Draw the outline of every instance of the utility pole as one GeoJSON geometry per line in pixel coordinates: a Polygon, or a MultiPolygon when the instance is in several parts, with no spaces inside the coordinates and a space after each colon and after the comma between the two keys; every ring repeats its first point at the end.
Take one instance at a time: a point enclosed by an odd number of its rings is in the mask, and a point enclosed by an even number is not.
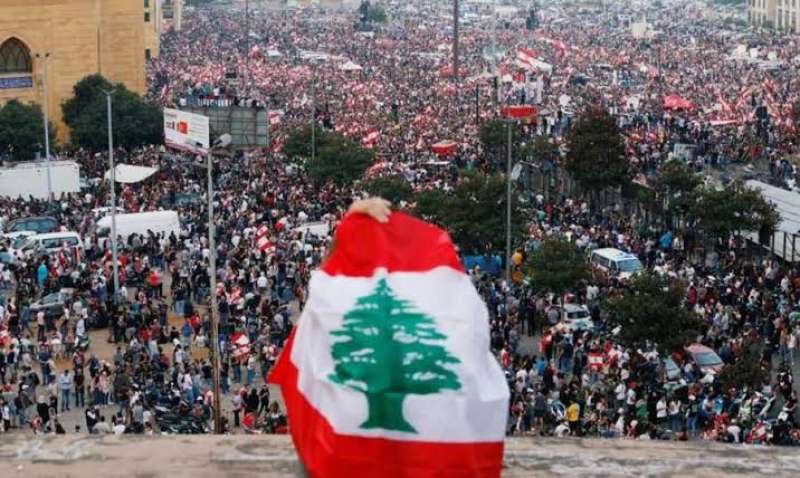
{"type": "Polygon", "coordinates": [[[453,78],[457,83],[459,76],[459,0],[453,0],[453,58],[452,60],[453,78]]]}
{"type": "Polygon", "coordinates": [[[505,273],[507,286],[510,286],[511,280],[511,195],[512,150],[512,127],[514,123],[511,121],[507,121],[508,133],[507,167],[506,176],[506,238],[505,273]]]}
{"type": "Polygon", "coordinates": [[[49,107],[48,84],[48,61],[50,54],[49,52],[41,55],[37,54],[37,58],[41,58],[44,64],[43,71],[43,102],[44,123],[45,145],[47,179],[48,195],[48,202],[52,203],[53,197],[51,171],[50,154],[49,127],[49,107]]]}
{"type": "Polygon", "coordinates": [[[476,126],[480,126],[481,122],[480,113],[480,84],[476,83],[475,99],[476,103],[476,126]]]}
{"type": "Polygon", "coordinates": [[[315,159],[316,153],[316,103],[315,99],[316,85],[316,66],[315,64],[312,75],[311,94],[311,104],[312,108],[311,115],[311,159],[312,163],[315,159]]]}
{"type": "Polygon", "coordinates": [[[207,154],[207,192],[209,257],[210,305],[211,338],[213,359],[212,366],[213,408],[214,430],[217,435],[222,433],[220,377],[221,356],[219,345],[219,319],[217,299],[216,270],[216,253],[213,196],[213,149],[220,147],[224,147],[230,144],[232,137],[228,134],[224,134],[210,145],[207,154]]]}
{"type": "Polygon", "coordinates": [[[107,117],[108,139],[109,157],[110,179],[111,213],[111,238],[113,278],[114,290],[114,304],[119,305],[119,281],[118,258],[117,233],[116,228],[116,216],[115,167],[113,149],[112,99],[113,90],[105,91],[107,99],[107,117]]]}
{"type": "Polygon", "coordinates": [[[244,78],[244,90],[241,96],[245,96],[245,93],[248,93],[249,88],[250,70],[249,66],[250,62],[250,27],[249,4],[249,0],[245,0],[245,19],[246,29],[245,50],[246,68],[244,78]]]}

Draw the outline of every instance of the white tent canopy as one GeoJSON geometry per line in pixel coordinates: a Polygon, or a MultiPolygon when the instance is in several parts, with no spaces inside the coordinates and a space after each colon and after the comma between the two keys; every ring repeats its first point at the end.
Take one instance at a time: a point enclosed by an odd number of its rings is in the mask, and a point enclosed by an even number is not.
{"type": "MultiPolygon", "coordinates": [[[[158,168],[129,165],[130,164],[117,164],[115,167],[115,180],[119,183],[138,183],[148,178],[157,172],[158,168]]],[[[105,173],[105,179],[109,180],[111,177],[111,172],[110,170],[105,173]]]]}
{"type": "Polygon", "coordinates": [[[340,66],[340,70],[347,71],[361,71],[363,68],[359,65],[350,60],[349,60],[340,66]]]}

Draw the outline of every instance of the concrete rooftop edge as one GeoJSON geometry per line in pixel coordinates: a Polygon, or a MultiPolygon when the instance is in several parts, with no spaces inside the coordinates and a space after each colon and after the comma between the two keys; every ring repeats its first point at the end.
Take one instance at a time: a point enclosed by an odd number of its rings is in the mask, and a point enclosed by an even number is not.
{"type": "MultiPolygon", "coordinates": [[[[96,476],[115,477],[209,477],[213,476],[244,477],[254,476],[283,477],[303,476],[290,439],[286,436],[247,435],[219,436],[39,436],[14,434],[0,436],[0,459],[4,477],[86,476],[87,472],[96,476]]],[[[800,454],[796,448],[726,445],[704,442],[681,443],[677,442],[588,439],[559,439],[530,437],[507,439],[504,477],[560,476],[800,476],[800,454]]]]}

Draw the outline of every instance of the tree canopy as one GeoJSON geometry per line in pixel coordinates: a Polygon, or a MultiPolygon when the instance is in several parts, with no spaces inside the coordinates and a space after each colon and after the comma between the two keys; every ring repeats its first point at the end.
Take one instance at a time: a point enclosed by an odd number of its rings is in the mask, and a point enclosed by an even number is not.
{"type": "Polygon", "coordinates": [[[726,392],[732,388],[740,389],[745,386],[753,390],[760,389],[765,379],[769,378],[769,371],[764,368],[761,359],[761,348],[757,341],[753,340],[749,340],[744,343],[741,351],[734,359],[732,363],[723,368],[719,376],[719,383],[722,391],[726,392]]]}
{"type": "Polygon", "coordinates": [[[70,129],[71,142],[74,146],[81,147],[91,151],[99,151],[108,148],[107,106],[106,91],[112,90],[112,115],[115,146],[130,149],[141,146],[161,143],[163,139],[163,120],[160,108],[144,101],[139,95],[130,91],[121,83],[113,85],[101,75],[89,75],[74,85],[74,96],[62,104],[63,119],[70,129]]]}
{"type": "Polygon", "coordinates": [[[618,338],[621,343],[630,347],[642,346],[646,342],[654,343],[661,354],[668,354],[690,343],[700,334],[704,333],[706,326],[698,316],[683,305],[684,292],[681,286],[670,282],[663,277],[652,274],[641,274],[634,277],[628,287],[619,295],[608,299],[605,305],[609,313],[609,321],[612,325],[621,327],[618,338]]]}
{"type": "MultiPolygon", "coordinates": [[[[500,119],[493,119],[482,124],[479,133],[479,138],[483,146],[484,150],[489,156],[497,169],[505,170],[505,163],[507,155],[508,141],[508,123],[500,119]]],[[[522,129],[517,123],[511,125],[512,131],[512,159],[517,160],[520,155],[520,147],[522,136],[522,129]]]]}
{"type": "Polygon", "coordinates": [[[697,200],[697,189],[701,185],[702,181],[701,177],[693,171],[691,167],[682,162],[675,160],[666,162],[662,165],[656,178],[654,184],[654,188],[663,202],[661,207],[670,212],[676,214],[685,214],[691,211],[692,206],[697,200]]]}
{"type": "Polygon", "coordinates": [[[737,231],[749,231],[771,233],[780,219],[774,205],[766,200],[760,191],[745,186],[740,182],[736,182],[730,186],[722,189],[708,187],[701,190],[693,207],[693,213],[697,221],[697,228],[714,238],[723,239],[737,231]]]}
{"type": "Polygon", "coordinates": [[[330,133],[325,135],[324,139],[321,143],[317,143],[317,153],[313,160],[309,159],[306,168],[312,179],[318,183],[332,181],[340,186],[345,186],[360,178],[372,162],[373,155],[372,151],[365,149],[359,144],[336,133],[330,133]]]}
{"type": "Polygon", "coordinates": [[[409,202],[413,196],[413,189],[406,179],[399,175],[393,176],[385,176],[372,179],[365,182],[362,186],[370,195],[385,198],[394,204],[398,204],[402,201],[409,202]]]}
{"type": "MultiPolygon", "coordinates": [[[[464,254],[478,254],[503,250],[505,242],[506,183],[502,174],[488,175],[474,173],[464,173],[464,178],[449,192],[436,189],[424,191],[416,195],[416,212],[425,219],[435,222],[448,230],[455,242],[464,254]]],[[[512,195],[512,242],[520,238],[523,228],[515,195],[512,195]]]]}
{"type": "Polygon", "coordinates": [[[551,238],[544,241],[541,246],[532,253],[528,262],[528,271],[533,287],[543,291],[550,291],[560,297],[569,290],[579,285],[581,281],[589,278],[589,268],[585,255],[572,243],[562,238],[551,238]]]}
{"type": "MultiPolygon", "coordinates": [[[[44,133],[44,119],[40,106],[33,104],[24,104],[15,99],[7,102],[4,106],[0,107],[0,155],[7,155],[11,160],[20,161],[33,160],[38,152],[45,156],[44,133]]],[[[50,124],[49,134],[51,151],[55,149],[56,143],[54,126],[50,124]]]]}
{"type": "MultiPolygon", "coordinates": [[[[312,154],[311,146],[312,142],[312,131],[310,125],[306,125],[293,129],[287,136],[283,146],[283,153],[291,160],[310,158],[312,154]]],[[[328,135],[326,131],[321,128],[317,127],[314,132],[317,151],[318,153],[320,145],[325,143],[328,135]]]]}
{"type": "Polygon", "coordinates": [[[621,186],[628,182],[630,178],[630,172],[628,160],[625,154],[625,147],[615,120],[605,109],[595,106],[584,111],[570,130],[567,136],[568,151],[566,155],[565,167],[572,177],[585,189],[592,192],[601,191],[607,188],[621,186]]]}

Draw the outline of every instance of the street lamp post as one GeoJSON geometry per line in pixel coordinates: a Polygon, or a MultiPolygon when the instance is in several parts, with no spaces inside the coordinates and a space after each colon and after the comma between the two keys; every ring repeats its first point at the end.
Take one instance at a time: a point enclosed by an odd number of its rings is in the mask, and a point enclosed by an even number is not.
{"type": "Polygon", "coordinates": [[[48,84],[48,61],[50,54],[49,52],[42,54],[37,54],[36,57],[43,59],[43,102],[45,146],[48,195],[48,202],[52,202],[53,197],[50,158],[49,124],[49,107],[48,84]]]}
{"type": "Polygon", "coordinates": [[[108,140],[110,178],[111,216],[111,239],[114,294],[114,304],[119,304],[119,290],[118,249],[117,241],[116,218],[116,200],[115,183],[116,179],[113,146],[112,102],[113,90],[104,91],[107,98],[107,118],[108,140]]]}
{"type": "Polygon", "coordinates": [[[228,134],[224,134],[212,144],[207,153],[207,191],[209,256],[210,304],[211,339],[213,360],[212,364],[213,398],[213,409],[214,431],[218,434],[222,434],[220,379],[220,366],[221,356],[219,346],[219,326],[216,279],[216,257],[215,230],[213,200],[213,149],[228,146],[233,138],[228,134]]]}
{"type": "Polygon", "coordinates": [[[508,135],[507,159],[506,182],[506,239],[505,270],[506,281],[510,286],[511,276],[511,192],[512,155],[512,125],[515,124],[511,121],[507,121],[508,135]]]}
{"type": "Polygon", "coordinates": [[[313,164],[316,154],[316,102],[315,98],[316,88],[316,66],[312,75],[311,94],[311,104],[312,108],[311,117],[311,160],[313,164]]]}

